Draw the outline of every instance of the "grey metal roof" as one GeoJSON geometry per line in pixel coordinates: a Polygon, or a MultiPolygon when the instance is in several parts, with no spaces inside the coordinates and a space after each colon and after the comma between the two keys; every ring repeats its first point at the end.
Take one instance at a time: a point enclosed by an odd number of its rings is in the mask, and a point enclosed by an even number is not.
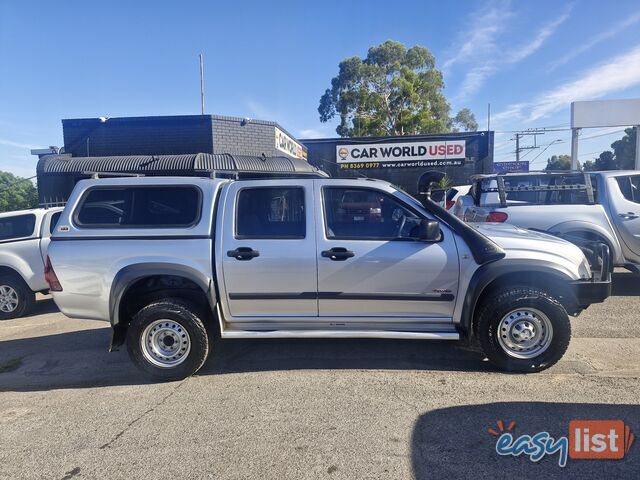
{"type": "Polygon", "coordinates": [[[201,153],[197,154],[144,156],[75,157],[71,157],[67,155],[53,155],[43,156],[38,163],[37,170],[39,175],[74,173],[78,174],[99,172],[110,173],[138,173],[155,175],[172,174],[198,175],[215,171],[262,172],[316,172],[317,169],[304,160],[281,157],[265,157],[245,156],[226,154],[214,154],[201,153]]]}

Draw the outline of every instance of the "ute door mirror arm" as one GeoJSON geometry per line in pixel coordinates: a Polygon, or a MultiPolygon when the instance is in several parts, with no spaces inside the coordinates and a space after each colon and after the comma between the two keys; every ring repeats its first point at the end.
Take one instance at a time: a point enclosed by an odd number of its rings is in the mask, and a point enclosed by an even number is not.
{"type": "Polygon", "coordinates": [[[422,241],[429,242],[437,242],[441,240],[441,234],[440,225],[438,221],[426,219],[422,219],[419,226],[418,235],[418,239],[422,241]]]}

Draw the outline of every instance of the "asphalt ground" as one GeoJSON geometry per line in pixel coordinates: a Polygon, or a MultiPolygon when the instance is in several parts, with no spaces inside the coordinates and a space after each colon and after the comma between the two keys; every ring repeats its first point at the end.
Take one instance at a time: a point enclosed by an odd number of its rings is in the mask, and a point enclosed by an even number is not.
{"type": "Polygon", "coordinates": [[[556,366],[539,374],[521,375],[496,372],[477,353],[450,342],[371,340],[224,340],[215,345],[211,357],[199,374],[184,381],[160,384],[148,383],[131,364],[125,350],[108,353],[109,327],[103,322],[68,319],[58,312],[50,299],[41,299],[33,316],[0,322],[0,479],[148,478],[162,479],[191,478],[327,478],[344,479],[377,478],[636,478],[640,477],[640,445],[634,444],[622,460],[569,460],[564,468],[558,465],[558,453],[534,463],[525,456],[500,456],[495,452],[496,439],[487,429],[515,422],[514,436],[546,431],[557,438],[568,434],[569,421],[577,419],[623,420],[637,436],[640,432],[640,277],[618,271],[614,276],[614,295],[602,304],[594,305],[572,322],[573,338],[568,353],[556,366]]]}

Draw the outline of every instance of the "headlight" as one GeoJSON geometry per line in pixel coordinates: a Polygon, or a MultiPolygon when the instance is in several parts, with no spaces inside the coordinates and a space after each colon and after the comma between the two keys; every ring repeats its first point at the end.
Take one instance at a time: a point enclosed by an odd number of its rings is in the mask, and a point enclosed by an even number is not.
{"type": "Polygon", "coordinates": [[[592,277],[592,273],[589,262],[587,258],[583,256],[583,259],[579,267],[579,274],[582,279],[589,279],[592,277]]]}

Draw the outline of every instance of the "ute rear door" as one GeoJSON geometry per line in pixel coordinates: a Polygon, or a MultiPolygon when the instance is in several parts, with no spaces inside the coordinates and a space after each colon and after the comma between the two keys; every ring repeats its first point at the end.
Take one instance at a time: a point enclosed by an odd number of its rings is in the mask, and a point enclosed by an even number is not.
{"type": "Polygon", "coordinates": [[[311,180],[295,180],[261,181],[238,181],[227,186],[219,211],[217,225],[221,227],[221,247],[217,251],[217,264],[221,262],[224,282],[222,296],[226,297],[228,311],[225,316],[228,321],[251,321],[250,317],[273,318],[318,317],[316,248],[314,222],[313,184],[311,180]]]}

